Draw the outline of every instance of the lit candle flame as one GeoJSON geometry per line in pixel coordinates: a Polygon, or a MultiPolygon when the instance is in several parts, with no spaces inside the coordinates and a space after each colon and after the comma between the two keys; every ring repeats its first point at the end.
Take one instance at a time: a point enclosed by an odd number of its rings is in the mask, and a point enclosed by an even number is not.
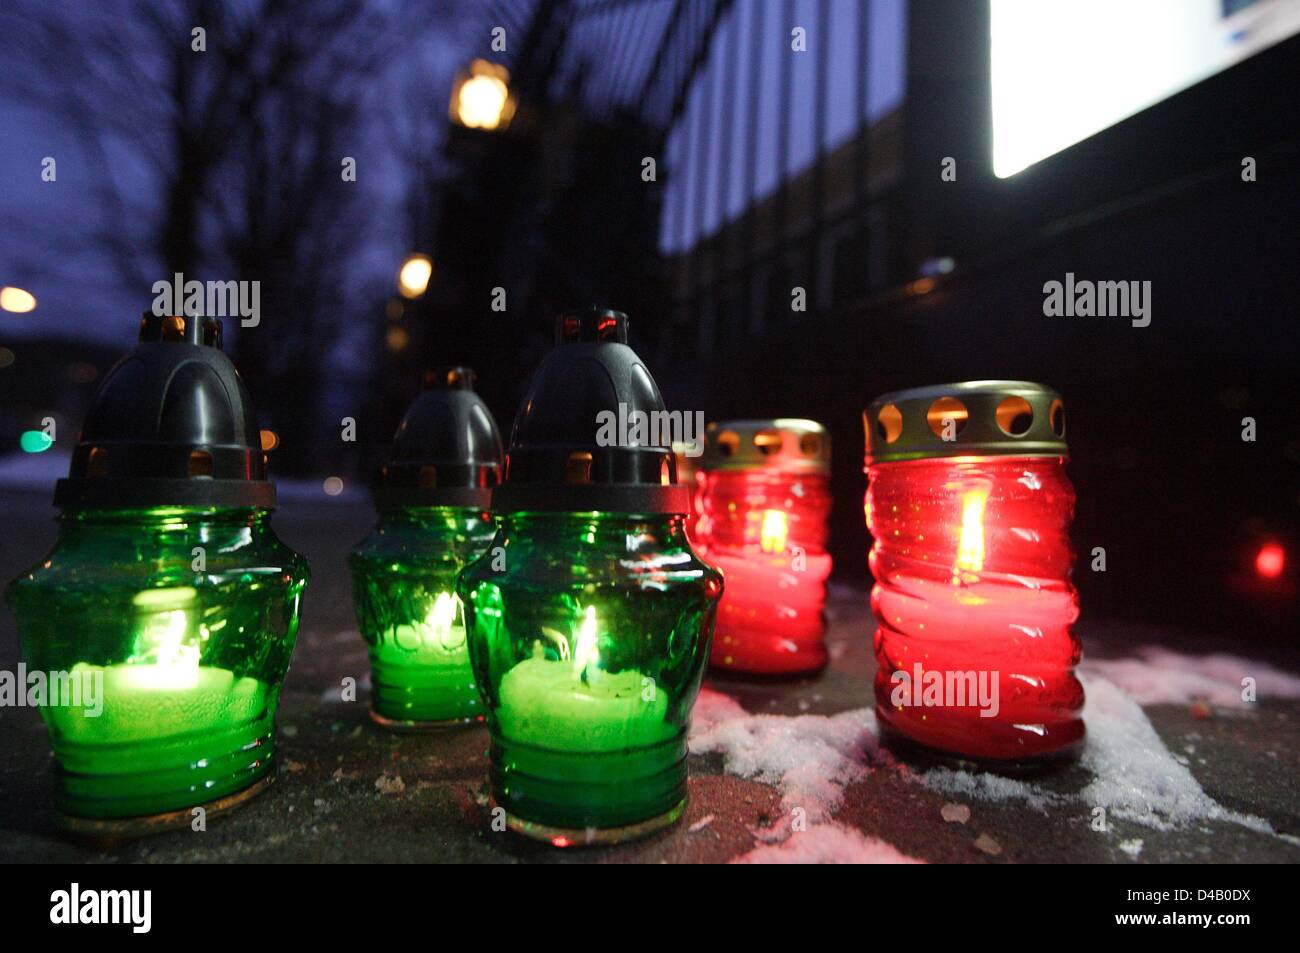
{"type": "Polygon", "coordinates": [[[192,587],[174,587],[162,589],[147,590],[136,595],[132,601],[138,608],[161,610],[147,614],[137,640],[137,654],[143,656],[143,660],[130,666],[131,682],[141,688],[161,690],[194,687],[199,681],[200,646],[192,640],[190,614],[184,606],[192,604],[198,594],[192,587]]]}
{"type": "Polygon", "coordinates": [[[784,552],[788,539],[788,515],[784,510],[768,509],[763,512],[760,534],[760,546],[763,552],[773,554],[784,552]]]}
{"type": "Polygon", "coordinates": [[[425,620],[427,627],[426,645],[448,652],[458,651],[464,644],[466,636],[463,615],[463,607],[459,599],[453,592],[439,592],[425,620]]]}
{"type": "Polygon", "coordinates": [[[962,522],[953,576],[955,581],[959,580],[962,572],[979,573],[983,568],[985,560],[985,548],[984,517],[989,490],[988,486],[967,490],[962,497],[962,522]]]}
{"type": "Polygon", "coordinates": [[[593,663],[599,663],[599,657],[597,639],[597,621],[594,606],[588,606],[585,611],[584,618],[579,630],[573,651],[573,659],[574,673],[581,676],[583,681],[587,680],[588,674],[587,669],[593,663]]]}
{"type": "Polygon", "coordinates": [[[427,623],[433,631],[434,636],[440,639],[444,637],[456,623],[458,614],[458,600],[454,594],[447,592],[441,592],[437,596],[427,618],[427,623]]]}

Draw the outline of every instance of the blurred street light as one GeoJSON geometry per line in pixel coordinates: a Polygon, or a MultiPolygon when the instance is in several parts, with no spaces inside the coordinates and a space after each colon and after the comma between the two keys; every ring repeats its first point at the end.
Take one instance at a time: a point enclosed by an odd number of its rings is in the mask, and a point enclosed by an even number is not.
{"type": "Polygon", "coordinates": [[[953,258],[945,256],[928,259],[920,265],[920,274],[924,277],[934,278],[939,275],[951,274],[955,267],[955,262],[953,258]]]}
{"type": "Polygon", "coordinates": [[[386,342],[389,350],[395,353],[400,352],[406,348],[409,343],[409,334],[406,329],[398,325],[394,325],[389,327],[386,334],[386,342]]]}
{"type": "Polygon", "coordinates": [[[53,446],[53,440],[44,432],[40,430],[32,430],[21,433],[20,446],[23,451],[29,453],[41,453],[53,446]]]}
{"type": "Polygon", "coordinates": [[[5,285],[0,291],[0,309],[15,313],[27,313],[33,311],[37,304],[35,297],[29,292],[20,288],[5,285]]]}
{"type": "Polygon", "coordinates": [[[401,267],[398,277],[398,289],[405,298],[417,298],[426,292],[432,275],[433,267],[431,259],[427,256],[422,254],[410,254],[401,267]]]}
{"type": "Polygon", "coordinates": [[[452,120],[467,128],[490,130],[506,129],[515,111],[515,102],[509,92],[509,72],[505,67],[477,58],[470,65],[468,71],[459,74],[453,87],[450,105],[450,113],[452,120]]]}

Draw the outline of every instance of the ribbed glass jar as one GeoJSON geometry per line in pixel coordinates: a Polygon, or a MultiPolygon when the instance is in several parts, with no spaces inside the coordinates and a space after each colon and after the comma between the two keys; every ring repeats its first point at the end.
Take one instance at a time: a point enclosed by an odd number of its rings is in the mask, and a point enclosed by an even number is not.
{"type": "Polygon", "coordinates": [[[830,499],[827,475],[821,472],[756,469],[705,472],[701,494],[702,532],[709,561],[721,570],[728,584],[721,606],[710,662],[716,669],[758,674],[789,674],[816,671],[827,663],[824,635],[825,584],[831,570],[831,559],[825,550],[830,499]]]}
{"type": "Polygon", "coordinates": [[[58,808],[73,818],[128,818],[158,815],[231,798],[259,784],[272,772],[275,749],[274,715],[298,630],[300,601],[309,576],[305,560],[275,537],[265,509],[150,508],[146,509],[69,509],[62,515],[56,545],[47,557],[11,583],[6,595],[16,614],[24,664],[50,678],[51,694],[41,711],[59,767],[58,808]],[[82,693],[78,704],[68,703],[74,687],[82,693]]]}
{"type": "Polygon", "coordinates": [[[463,568],[487,548],[496,528],[487,512],[470,508],[442,506],[392,506],[381,509],[378,527],[352,551],[350,561],[358,626],[368,645],[372,669],[371,717],[388,727],[405,728],[445,727],[480,720],[483,710],[470,665],[463,608],[455,590],[456,577],[463,568]]]}
{"type": "Polygon", "coordinates": [[[1061,457],[1003,456],[933,458],[870,465],[866,509],[867,524],[875,540],[869,559],[874,579],[872,604],[878,623],[874,644],[878,667],[875,683],[877,714],[885,726],[913,741],[959,755],[1003,761],[1015,761],[1074,751],[1083,740],[1083,690],[1074,673],[1081,649],[1072,628],[1080,608],[1070,577],[1073,553],[1068,534],[1076,498],[1061,457]]]}
{"type": "Polygon", "coordinates": [[[517,512],[500,517],[500,530],[491,550],[463,572],[458,589],[465,605],[471,660],[486,705],[491,737],[491,788],[514,828],[559,844],[621,841],[671,823],[683,810],[686,793],[687,728],[705,667],[722,582],[720,574],[690,550],[683,515],[631,516],[622,514],[517,512]]]}

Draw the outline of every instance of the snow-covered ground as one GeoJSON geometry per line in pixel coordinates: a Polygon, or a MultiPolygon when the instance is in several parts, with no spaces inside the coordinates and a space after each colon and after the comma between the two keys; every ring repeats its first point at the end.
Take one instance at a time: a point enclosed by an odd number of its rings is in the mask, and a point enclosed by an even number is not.
{"type": "MultiPolygon", "coordinates": [[[[1086,692],[1087,741],[1080,760],[1093,779],[1076,793],[1066,794],[1030,781],[985,772],[941,767],[910,775],[916,782],[955,801],[1017,801],[1038,812],[1070,806],[1164,832],[1211,819],[1239,824],[1263,833],[1273,833],[1267,821],[1224,808],[1206,793],[1183,761],[1166,747],[1141,706],[1154,703],[1194,704],[1208,701],[1229,711],[1245,710],[1253,703],[1243,699],[1243,678],[1252,678],[1259,698],[1300,699],[1300,678],[1261,663],[1231,655],[1191,656],[1148,646],[1131,658],[1086,662],[1080,669],[1086,692]]],[[[874,710],[865,707],[830,716],[750,714],[728,695],[705,689],[697,704],[690,739],[693,754],[720,753],[726,772],[775,786],[782,797],[783,817],[769,828],[753,831],[759,845],[738,862],[917,862],[891,845],[834,821],[848,786],[873,771],[901,768],[879,744],[874,710]]],[[[944,820],[970,818],[965,804],[945,804],[944,820]]],[[[1128,838],[1118,847],[1133,858],[1141,854],[1142,839],[1128,838]]],[[[995,841],[974,846],[995,854],[995,841]]]]}

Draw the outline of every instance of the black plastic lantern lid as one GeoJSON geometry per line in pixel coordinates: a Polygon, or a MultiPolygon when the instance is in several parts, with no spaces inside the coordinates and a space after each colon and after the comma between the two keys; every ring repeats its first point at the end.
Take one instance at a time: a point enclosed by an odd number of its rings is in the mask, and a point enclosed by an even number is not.
{"type": "Polygon", "coordinates": [[[487,510],[491,503],[492,488],[499,484],[502,467],[502,443],[495,420],[483,400],[474,392],[474,371],[465,367],[442,367],[425,374],[425,390],[411,405],[396,431],[389,459],[382,469],[373,492],[378,506],[454,506],[487,510]]]}
{"type": "Polygon", "coordinates": [[[897,391],[877,397],[863,413],[867,465],[940,457],[967,456],[1068,456],[1064,405],[1060,394],[1050,387],[1029,381],[986,380],[954,383],[897,391]]]}
{"type": "Polygon", "coordinates": [[[627,315],[598,307],[561,314],[557,320],[557,344],[536,371],[514,422],[507,458],[505,480],[493,495],[493,510],[500,513],[523,511],[608,512],[639,514],[685,514],[690,505],[688,488],[676,482],[676,465],[671,446],[630,445],[626,437],[637,437],[621,421],[634,421],[633,414],[659,414],[661,433],[666,411],[659,389],[641,359],[627,344],[627,315]]]}
{"type": "Polygon", "coordinates": [[[141,321],[139,343],[109,371],[96,393],[72,457],[69,476],[56,484],[54,503],[61,507],[147,508],[165,506],[240,508],[272,508],[276,501],[274,487],[266,478],[266,463],[249,395],[232,362],[221,350],[221,323],[213,318],[145,314],[141,321]]]}

